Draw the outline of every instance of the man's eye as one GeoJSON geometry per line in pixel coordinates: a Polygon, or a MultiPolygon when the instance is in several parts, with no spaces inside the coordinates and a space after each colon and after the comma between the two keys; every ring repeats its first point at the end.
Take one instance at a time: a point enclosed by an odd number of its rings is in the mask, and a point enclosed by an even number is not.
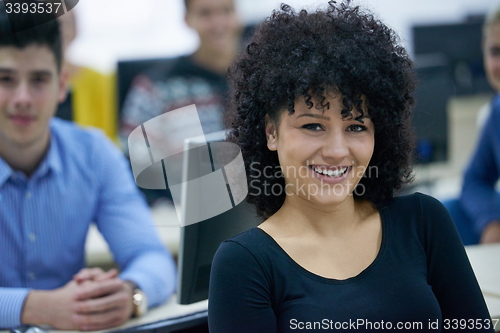
{"type": "Polygon", "coordinates": [[[203,9],[198,12],[198,13],[200,17],[205,18],[209,17],[211,15],[211,11],[207,9],[203,9]]]}
{"type": "Polygon", "coordinates": [[[14,81],[14,79],[10,76],[0,76],[0,82],[3,83],[13,83],[14,81]]]}
{"type": "Polygon", "coordinates": [[[48,81],[48,78],[45,76],[36,76],[32,78],[32,82],[36,84],[40,84],[44,83],[48,81]]]}
{"type": "Polygon", "coordinates": [[[222,9],[222,13],[227,15],[228,14],[232,13],[233,11],[233,7],[227,6],[222,9]]]}
{"type": "Polygon", "coordinates": [[[366,126],[360,125],[350,125],[348,128],[349,131],[356,132],[361,132],[366,130],[367,129],[366,126]]]}
{"type": "Polygon", "coordinates": [[[319,124],[315,123],[313,124],[307,124],[302,126],[302,128],[312,131],[318,131],[323,130],[323,127],[319,124]]]}
{"type": "Polygon", "coordinates": [[[492,49],[491,47],[489,54],[490,52],[490,56],[496,57],[500,56],[500,48],[494,47],[492,49]]]}

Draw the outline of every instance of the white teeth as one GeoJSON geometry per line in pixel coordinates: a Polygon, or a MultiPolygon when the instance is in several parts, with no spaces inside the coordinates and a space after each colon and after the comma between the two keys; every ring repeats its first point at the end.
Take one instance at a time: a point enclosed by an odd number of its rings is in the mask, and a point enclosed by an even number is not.
{"type": "Polygon", "coordinates": [[[313,167],[313,170],[318,173],[332,177],[337,177],[341,176],[347,172],[348,168],[349,167],[342,168],[344,169],[329,170],[321,168],[313,167]]]}

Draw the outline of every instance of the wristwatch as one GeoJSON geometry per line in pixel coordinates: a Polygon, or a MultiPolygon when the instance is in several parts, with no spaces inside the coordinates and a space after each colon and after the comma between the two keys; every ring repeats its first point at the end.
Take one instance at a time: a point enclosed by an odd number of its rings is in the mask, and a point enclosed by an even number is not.
{"type": "Polygon", "coordinates": [[[143,315],[147,312],[148,306],[147,298],[145,293],[144,293],[141,289],[137,288],[133,290],[133,304],[134,308],[133,317],[139,317],[143,315]]]}
{"type": "Polygon", "coordinates": [[[133,310],[132,317],[139,317],[143,315],[147,312],[148,308],[148,303],[146,294],[137,286],[137,284],[132,281],[126,281],[131,284],[133,291],[132,296],[133,310]]]}

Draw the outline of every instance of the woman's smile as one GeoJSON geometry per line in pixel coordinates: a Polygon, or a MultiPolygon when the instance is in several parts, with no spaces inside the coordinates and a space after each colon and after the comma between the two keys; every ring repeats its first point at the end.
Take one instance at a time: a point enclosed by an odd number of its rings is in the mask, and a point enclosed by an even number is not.
{"type": "Polygon", "coordinates": [[[314,165],[309,167],[312,171],[314,176],[321,181],[330,184],[336,184],[340,183],[346,179],[349,175],[352,170],[352,166],[339,166],[341,167],[323,166],[314,165]]]}

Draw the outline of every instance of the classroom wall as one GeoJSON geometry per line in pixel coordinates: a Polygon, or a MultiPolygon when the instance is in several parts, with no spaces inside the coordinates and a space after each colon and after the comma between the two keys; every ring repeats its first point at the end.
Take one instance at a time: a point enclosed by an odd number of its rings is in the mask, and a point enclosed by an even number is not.
{"type": "MultiPolygon", "coordinates": [[[[78,19],[79,35],[70,51],[70,56],[73,61],[105,71],[112,71],[118,59],[129,59],[174,56],[190,52],[196,48],[197,38],[183,22],[184,9],[182,0],[82,0],[76,8],[78,19]]],[[[369,8],[401,36],[403,44],[411,50],[411,26],[415,24],[450,22],[460,21],[469,14],[484,14],[500,0],[357,0],[356,2],[369,8]]],[[[236,0],[243,22],[255,22],[269,15],[273,9],[278,7],[280,3],[285,2],[295,7],[305,7],[313,8],[326,3],[326,1],[306,0],[236,0]]]]}

